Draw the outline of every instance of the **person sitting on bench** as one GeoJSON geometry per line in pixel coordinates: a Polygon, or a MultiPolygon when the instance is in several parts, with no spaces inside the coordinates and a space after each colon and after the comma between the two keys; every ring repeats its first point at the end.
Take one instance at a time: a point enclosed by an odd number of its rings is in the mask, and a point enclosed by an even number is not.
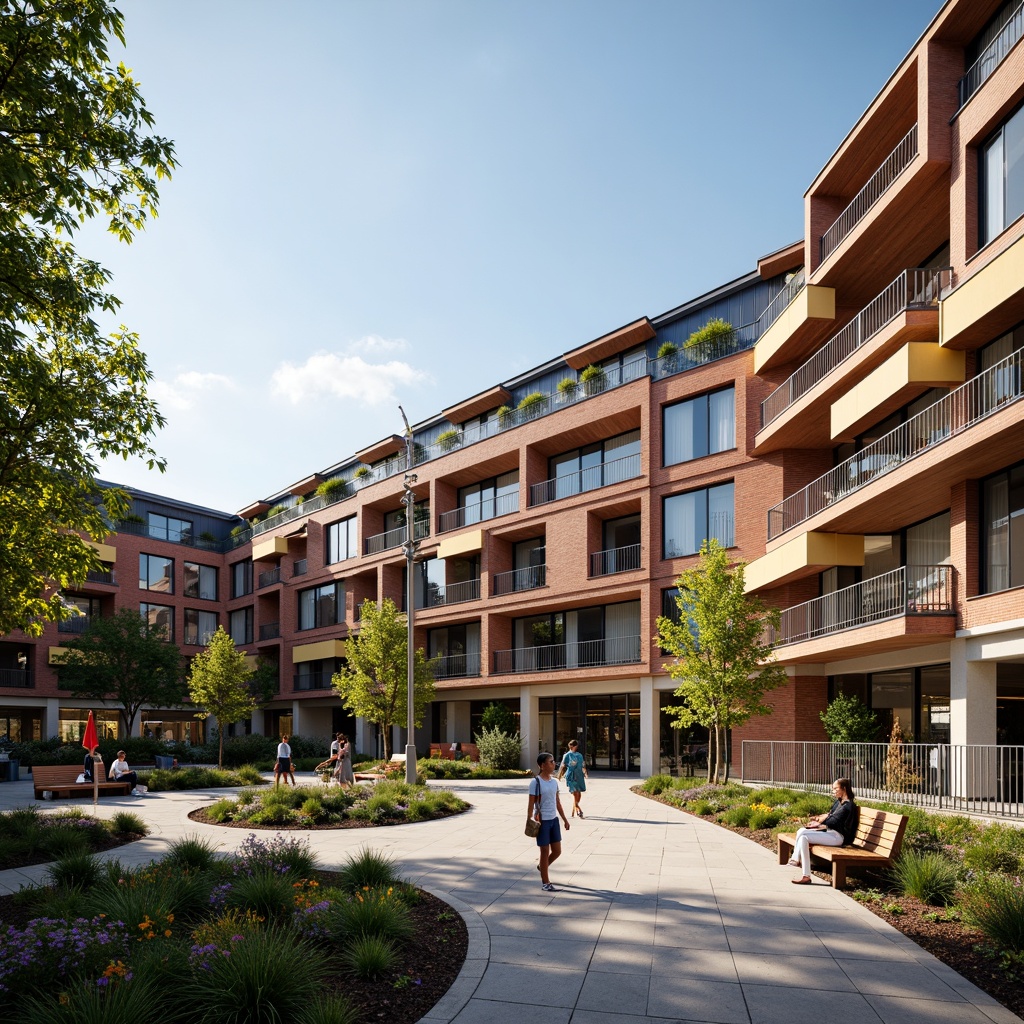
{"type": "Polygon", "coordinates": [[[828,813],[811,817],[807,826],[798,830],[792,858],[788,862],[790,866],[799,866],[802,870],[801,876],[792,880],[794,884],[811,884],[811,844],[841,847],[852,842],[856,834],[858,819],[858,812],[850,779],[840,777],[832,785],[834,801],[828,813]]]}
{"type": "Polygon", "coordinates": [[[112,763],[110,773],[113,780],[128,783],[130,787],[130,792],[135,795],[139,796],[143,795],[137,790],[138,782],[138,776],[136,772],[131,770],[125,758],[125,751],[121,750],[117,752],[117,759],[112,763]]]}

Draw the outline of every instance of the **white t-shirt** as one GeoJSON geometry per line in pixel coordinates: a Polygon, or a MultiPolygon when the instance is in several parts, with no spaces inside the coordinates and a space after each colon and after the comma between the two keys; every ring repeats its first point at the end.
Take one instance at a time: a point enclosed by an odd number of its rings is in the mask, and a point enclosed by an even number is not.
{"type": "Polygon", "coordinates": [[[117,759],[111,766],[111,772],[115,780],[123,774],[127,774],[131,770],[127,762],[121,759],[117,759]]]}
{"type": "Polygon", "coordinates": [[[291,749],[289,744],[282,742],[280,742],[277,751],[277,757],[280,758],[284,757],[289,758],[291,757],[291,749]]]}
{"type": "Polygon", "coordinates": [[[542,821],[558,818],[557,802],[559,787],[557,779],[553,777],[546,780],[537,775],[531,782],[530,792],[535,798],[540,793],[540,815],[542,821]]]}

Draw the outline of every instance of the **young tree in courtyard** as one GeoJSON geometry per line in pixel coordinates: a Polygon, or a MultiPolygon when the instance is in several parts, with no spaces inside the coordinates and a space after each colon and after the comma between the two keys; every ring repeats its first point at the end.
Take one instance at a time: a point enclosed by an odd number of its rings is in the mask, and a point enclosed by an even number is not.
{"type": "Polygon", "coordinates": [[[106,0],[18,0],[5,4],[0,21],[0,107],[4,112],[0,157],[0,634],[18,627],[38,636],[44,620],[68,617],[58,589],[84,580],[88,570],[101,568],[97,555],[78,534],[102,541],[110,521],[128,512],[127,496],[120,490],[101,487],[93,480],[101,459],[112,456],[139,457],[162,469],[149,440],[164,421],[145,390],[151,377],[136,337],[125,329],[106,336],[97,321],[114,316],[120,302],[108,289],[109,273],[75,249],[74,234],[84,221],[99,217],[126,244],[158,209],[157,182],[174,168],[173,144],[149,132],[153,121],[129,69],[109,62],[108,46],[123,40],[122,15],[106,0]]]}
{"type": "Polygon", "coordinates": [[[59,663],[59,685],[77,699],[112,700],[120,704],[120,714],[127,736],[133,735],[135,719],[143,706],[166,707],[181,704],[184,698],[182,658],[177,647],[168,641],[164,628],[152,625],[136,611],[124,609],[112,616],[92,619],[86,632],[63,643],[66,651],[59,663]]]}
{"type": "Polygon", "coordinates": [[[773,661],[772,647],[765,640],[766,627],[778,628],[779,612],[744,594],[744,563],[729,568],[726,551],[713,539],[702,546],[699,564],[678,577],[680,620],[659,616],[657,643],[676,658],[666,666],[669,675],[680,683],[674,693],[683,703],[664,709],[676,719],[674,726],[685,727],[696,723],[709,729],[708,781],[727,781],[729,769],[726,747],[727,731],[754,716],[771,713],[772,707],[763,701],[764,694],[786,682],[785,670],[773,661]]]}
{"type": "Polygon", "coordinates": [[[191,701],[197,706],[196,717],[202,719],[212,716],[217,720],[219,740],[218,767],[223,766],[223,748],[226,729],[232,723],[249,717],[260,705],[260,698],[254,690],[254,677],[263,670],[247,667],[245,654],[236,650],[234,641],[222,626],[218,626],[206,649],[193,657],[188,680],[188,690],[191,701]]]}
{"type": "MultiPolygon", "coordinates": [[[[395,724],[404,724],[407,719],[407,625],[400,616],[393,601],[385,599],[379,608],[372,602],[363,603],[359,634],[346,641],[346,667],[332,677],[332,684],[347,708],[354,714],[380,726],[384,740],[384,757],[389,759],[391,751],[391,727],[395,724]]],[[[425,708],[433,698],[435,689],[433,671],[422,650],[418,648],[414,654],[414,721],[417,726],[421,724],[425,708]]]]}

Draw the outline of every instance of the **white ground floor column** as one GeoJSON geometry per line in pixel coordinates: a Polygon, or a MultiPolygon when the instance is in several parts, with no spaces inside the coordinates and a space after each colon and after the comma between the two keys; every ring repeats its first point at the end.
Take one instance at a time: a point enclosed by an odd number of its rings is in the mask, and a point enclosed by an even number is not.
{"type": "Polygon", "coordinates": [[[640,774],[645,778],[660,770],[660,691],[654,690],[654,678],[649,676],[640,678],[640,714],[639,718],[640,738],[640,774]]]}
{"type": "Polygon", "coordinates": [[[59,719],[59,698],[46,698],[44,706],[41,727],[43,740],[57,736],[60,732],[59,719]]]}
{"type": "Polygon", "coordinates": [[[539,723],[538,698],[529,686],[522,686],[520,693],[520,734],[522,742],[521,767],[528,769],[535,769],[539,742],[539,723]]]}
{"type": "Polygon", "coordinates": [[[456,742],[463,743],[469,743],[474,742],[471,732],[470,702],[467,700],[446,702],[446,727],[444,741],[449,744],[456,742]]]}
{"type": "Polygon", "coordinates": [[[262,709],[257,709],[251,713],[251,732],[255,735],[264,735],[265,725],[265,717],[262,709]]]}
{"type": "Polygon", "coordinates": [[[958,639],[950,643],[950,687],[951,707],[950,738],[951,744],[995,744],[996,738],[997,663],[993,661],[970,660],[970,641],[958,639]]]}
{"type": "Polygon", "coordinates": [[[365,719],[356,717],[355,734],[352,738],[353,748],[356,753],[367,754],[373,757],[377,757],[377,731],[376,726],[365,719]]]}

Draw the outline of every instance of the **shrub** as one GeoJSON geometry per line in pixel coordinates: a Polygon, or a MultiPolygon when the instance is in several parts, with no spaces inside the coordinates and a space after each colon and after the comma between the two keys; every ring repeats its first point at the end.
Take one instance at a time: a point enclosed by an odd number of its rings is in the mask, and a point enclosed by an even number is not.
{"type": "Polygon", "coordinates": [[[829,740],[834,743],[843,743],[872,742],[877,739],[879,725],[876,713],[865,706],[856,695],[839,693],[828,705],[825,711],[818,713],[829,740]]]}
{"type": "Polygon", "coordinates": [[[690,806],[690,810],[695,814],[699,816],[705,816],[715,814],[718,809],[717,805],[705,799],[698,799],[690,806]]]}
{"type": "Polygon", "coordinates": [[[128,970],[121,961],[116,961],[103,972],[93,985],[71,985],[62,995],[62,1001],[55,1003],[51,998],[37,997],[29,999],[19,1010],[19,1021],[23,1024],[142,1024],[157,1024],[167,1017],[167,994],[161,978],[144,975],[140,972],[128,970]]]}
{"type": "Polygon", "coordinates": [[[345,494],[347,487],[347,479],[339,477],[322,481],[317,487],[315,491],[316,496],[323,498],[327,503],[331,503],[342,498],[345,494]]]}
{"type": "Polygon", "coordinates": [[[357,468],[354,473],[354,478],[362,480],[370,475],[371,471],[370,467],[363,465],[357,468]]]}
{"type": "Polygon", "coordinates": [[[537,408],[546,402],[547,396],[541,392],[534,392],[526,395],[518,402],[517,409],[520,411],[525,411],[537,408]]]}
{"type": "Polygon", "coordinates": [[[456,429],[449,429],[438,435],[436,442],[442,452],[448,452],[460,446],[462,438],[460,432],[456,429]]]}
{"type": "Polygon", "coordinates": [[[901,892],[933,905],[946,905],[951,901],[957,885],[957,869],[955,864],[940,853],[908,850],[903,852],[893,866],[892,875],[901,892]]]}
{"type": "Polygon", "coordinates": [[[149,834],[150,828],[141,816],[133,812],[125,811],[118,811],[113,814],[110,820],[111,827],[116,834],[135,834],[145,836],[149,834]]]}
{"type": "Polygon", "coordinates": [[[560,380],[557,385],[557,389],[558,393],[568,398],[574,396],[577,392],[579,388],[579,381],[574,377],[567,377],[560,380]]]}
{"type": "Polygon", "coordinates": [[[392,944],[387,940],[378,936],[362,935],[348,942],[343,949],[340,958],[346,969],[356,977],[366,980],[372,980],[393,969],[397,964],[398,956],[392,944]]]}
{"type": "Polygon", "coordinates": [[[752,810],[749,805],[739,805],[728,809],[722,815],[721,820],[726,824],[739,827],[749,827],[752,810]]]}
{"type": "Polygon", "coordinates": [[[510,734],[497,728],[489,729],[483,727],[476,737],[481,762],[492,769],[505,770],[519,767],[522,751],[522,743],[518,733],[510,734]]]}
{"type": "Polygon", "coordinates": [[[1024,952],[1024,888],[1018,879],[999,874],[984,875],[973,882],[962,892],[960,900],[961,911],[966,919],[980,929],[1002,949],[1017,952],[1024,952]]]}
{"type": "Polygon", "coordinates": [[[62,855],[55,863],[48,867],[47,872],[52,884],[60,888],[76,888],[88,889],[95,885],[100,876],[100,864],[85,848],[62,855]]]}
{"type": "Polygon", "coordinates": [[[606,373],[603,367],[592,364],[589,365],[580,373],[579,380],[584,390],[587,395],[592,395],[603,391],[606,384],[606,373]]]}
{"type": "Polygon", "coordinates": [[[779,825],[783,818],[783,812],[775,808],[760,806],[752,806],[748,824],[751,829],[769,829],[774,828],[779,825]]]}
{"type": "Polygon", "coordinates": [[[287,838],[280,835],[265,841],[250,833],[242,843],[235,856],[235,862],[242,870],[255,871],[261,868],[266,868],[272,871],[280,871],[283,867],[292,876],[292,880],[311,877],[318,869],[318,858],[311,850],[307,838],[287,838]]]}
{"type": "Polygon", "coordinates": [[[986,842],[968,846],[964,851],[963,858],[965,867],[976,871],[997,872],[1008,874],[1015,874],[1019,871],[1020,858],[1014,853],[986,842]]]}
{"type": "Polygon", "coordinates": [[[270,922],[281,923],[291,918],[294,906],[293,876],[263,869],[252,874],[239,874],[234,880],[226,898],[227,906],[242,911],[251,910],[258,916],[270,922]]]}
{"type": "Polygon", "coordinates": [[[205,871],[210,869],[217,860],[216,847],[210,840],[196,835],[190,835],[174,841],[163,863],[184,871],[190,870],[205,871]]]}
{"type": "Polygon", "coordinates": [[[413,929],[407,906],[395,894],[393,887],[382,889],[363,888],[352,894],[351,898],[337,903],[334,919],[334,925],[343,937],[374,936],[397,942],[411,937],[413,929]]]}
{"type": "Polygon", "coordinates": [[[514,734],[518,732],[518,724],[514,712],[505,704],[493,701],[485,708],[481,717],[481,727],[488,729],[496,729],[509,734],[514,734]]]}
{"type": "Polygon", "coordinates": [[[691,348],[717,339],[732,333],[732,324],[720,318],[712,318],[701,328],[691,334],[684,344],[684,348],[691,348]]]}
{"type": "Polygon", "coordinates": [[[504,428],[510,426],[512,422],[513,410],[511,406],[507,405],[501,405],[496,411],[496,416],[500,427],[504,428]]]}
{"type": "Polygon", "coordinates": [[[659,795],[667,789],[671,788],[673,782],[672,777],[666,774],[657,774],[647,778],[642,785],[643,791],[652,795],[659,795]]]}
{"type": "Polygon", "coordinates": [[[340,869],[340,886],[351,893],[365,888],[374,889],[384,889],[398,885],[399,876],[391,859],[371,849],[365,848],[354,854],[350,854],[340,869]]]}
{"type": "Polygon", "coordinates": [[[358,1010],[343,996],[327,995],[319,995],[301,1012],[296,1024],[358,1024],[360,1016],[358,1010]]]}
{"type": "Polygon", "coordinates": [[[670,341],[664,341],[659,347],[656,354],[656,358],[663,359],[676,354],[679,350],[678,345],[670,341]]]}

